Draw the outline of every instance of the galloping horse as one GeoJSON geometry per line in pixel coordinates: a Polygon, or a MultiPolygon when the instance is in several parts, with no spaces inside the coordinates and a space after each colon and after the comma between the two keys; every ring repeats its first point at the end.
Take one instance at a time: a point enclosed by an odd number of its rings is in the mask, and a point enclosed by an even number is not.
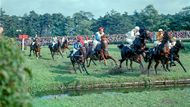
{"type": "Polygon", "coordinates": [[[32,50],[34,54],[35,52],[35,54],[38,60],[39,57],[41,57],[40,52],[40,48],[41,50],[40,45],[37,40],[36,40],[34,44],[31,43],[30,46],[30,52],[29,56],[31,56],[31,54],[32,50]]]}
{"type": "MultiPolygon", "coordinates": [[[[105,60],[110,59],[112,59],[117,66],[116,60],[110,55],[109,56],[108,49],[108,41],[109,43],[107,36],[105,35],[104,34],[101,38],[101,44],[98,44],[95,50],[97,51],[95,53],[88,56],[87,55],[87,59],[89,56],[90,60],[88,66],[89,68],[91,61],[97,60],[102,61],[100,60],[104,60],[104,64],[107,65],[107,61],[105,60]]],[[[88,50],[91,51],[93,50],[88,50]]],[[[90,53],[92,52],[87,52],[90,53]]]]}
{"type": "Polygon", "coordinates": [[[51,54],[53,60],[54,60],[54,56],[56,52],[61,53],[59,54],[63,57],[61,48],[61,44],[59,40],[58,39],[58,43],[57,43],[52,47],[53,44],[50,44],[49,47],[51,54]]]}
{"type": "Polygon", "coordinates": [[[169,58],[170,50],[168,44],[168,43],[170,39],[170,38],[167,32],[165,32],[164,35],[163,39],[160,45],[157,46],[149,50],[151,51],[147,54],[149,54],[149,57],[148,62],[149,60],[148,69],[148,76],[149,74],[149,70],[152,63],[152,61],[153,59],[156,63],[154,67],[156,73],[157,75],[157,69],[156,69],[160,62],[161,62],[162,65],[165,71],[166,71],[168,70],[169,72],[168,66],[166,70],[165,63],[166,63],[165,60],[169,58]]]}
{"type": "Polygon", "coordinates": [[[65,49],[71,50],[69,48],[69,44],[67,39],[62,43],[61,48],[64,53],[65,49]]]}
{"type": "Polygon", "coordinates": [[[133,61],[140,64],[140,66],[144,69],[142,62],[142,59],[141,54],[143,57],[143,54],[146,48],[144,47],[146,46],[145,41],[146,39],[150,39],[148,33],[147,35],[147,31],[143,29],[140,30],[140,35],[138,37],[137,36],[133,42],[134,43],[130,46],[126,46],[122,44],[117,47],[121,50],[121,59],[119,60],[120,62],[120,69],[122,66],[123,61],[127,60],[126,61],[127,68],[128,66],[128,60],[130,60],[131,62],[130,67],[131,65],[131,70],[132,68],[132,60],[133,61]]]}
{"type": "Polygon", "coordinates": [[[70,56],[70,59],[72,64],[76,74],[76,71],[75,64],[78,64],[79,69],[82,74],[82,71],[83,70],[84,71],[87,73],[88,76],[89,74],[85,66],[85,62],[86,48],[84,47],[80,47],[80,49],[72,56],[70,56]],[[82,69],[81,71],[81,67],[82,69]]]}
{"type": "MultiPolygon", "coordinates": [[[[179,41],[176,41],[175,47],[174,45],[170,50],[170,55],[169,53],[170,60],[170,62],[172,57],[173,59],[173,60],[178,62],[185,72],[187,72],[185,68],[181,62],[179,58],[179,52],[181,49],[185,49],[184,46],[181,41],[177,40],[179,41]]],[[[168,63],[169,59],[166,59],[165,63],[167,64],[166,67],[168,70],[169,68],[168,67],[168,63]]]]}

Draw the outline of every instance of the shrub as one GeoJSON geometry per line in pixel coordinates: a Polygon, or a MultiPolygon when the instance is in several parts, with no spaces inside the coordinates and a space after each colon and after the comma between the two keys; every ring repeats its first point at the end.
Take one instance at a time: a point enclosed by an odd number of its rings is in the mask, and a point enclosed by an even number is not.
{"type": "Polygon", "coordinates": [[[27,70],[29,69],[23,67],[23,62],[24,60],[21,53],[14,40],[6,38],[0,38],[0,107],[30,107],[31,105],[30,100],[30,96],[25,87],[26,75],[27,77],[26,73],[27,71],[30,75],[30,70],[27,70]]]}

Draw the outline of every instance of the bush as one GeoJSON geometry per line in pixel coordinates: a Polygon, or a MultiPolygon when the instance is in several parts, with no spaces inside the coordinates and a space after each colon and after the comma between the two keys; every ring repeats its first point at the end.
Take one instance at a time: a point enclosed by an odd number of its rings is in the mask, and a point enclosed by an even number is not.
{"type": "Polygon", "coordinates": [[[26,72],[28,72],[30,75],[30,71],[26,68],[23,67],[23,61],[24,61],[21,53],[19,50],[19,49],[14,41],[14,40],[6,38],[0,38],[0,107],[30,107],[31,105],[30,100],[30,96],[25,87],[26,76],[26,72]]]}

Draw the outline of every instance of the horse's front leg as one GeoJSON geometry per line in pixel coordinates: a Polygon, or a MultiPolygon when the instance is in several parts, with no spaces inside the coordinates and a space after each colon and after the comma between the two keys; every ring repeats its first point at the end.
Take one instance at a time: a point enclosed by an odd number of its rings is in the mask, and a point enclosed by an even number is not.
{"type": "Polygon", "coordinates": [[[123,61],[127,60],[124,58],[123,58],[119,60],[120,62],[119,68],[120,67],[121,69],[123,61]]]}
{"type": "Polygon", "coordinates": [[[73,68],[76,74],[76,72],[75,63],[72,61],[71,62],[73,66],[73,68]]]}
{"type": "Polygon", "coordinates": [[[180,64],[184,71],[187,72],[185,68],[179,59],[175,60],[180,64]]]}
{"type": "Polygon", "coordinates": [[[90,64],[92,60],[92,58],[90,56],[90,60],[87,66],[88,67],[90,67],[90,64]]]}
{"type": "Polygon", "coordinates": [[[85,66],[85,63],[83,63],[82,66],[83,70],[85,71],[88,76],[89,74],[85,66]]]}
{"type": "Polygon", "coordinates": [[[103,58],[104,62],[105,67],[107,64],[106,58],[105,57],[102,51],[101,54],[100,58],[103,58]]]}
{"type": "Polygon", "coordinates": [[[61,49],[59,49],[59,52],[62,57],[63,57],[63,55],[61,49]]]}
{"type": "Polygon", "coordinates": [[[157,61],[154,67],[156,74],[157,76],[157,67],[159,63],[159,61],[157,61]]]}
{"type": "Polygon", "coordinates": [[[133,63],[131,59],[130,62],[130,68],[133,73],[133,69],[132,65],[133,63]]]}

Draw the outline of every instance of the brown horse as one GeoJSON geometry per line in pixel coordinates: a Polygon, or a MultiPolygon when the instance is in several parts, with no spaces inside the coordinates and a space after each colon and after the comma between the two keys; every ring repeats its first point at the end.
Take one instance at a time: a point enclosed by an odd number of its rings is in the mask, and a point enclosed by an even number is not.
{"type": "Polygon", "coordinates": [[[105,35],[104,34],[101,38],[101,44],[97,44],[100,45],[96,47],[100,47],[100,51],[99,49],[95,54],[89,56],[90,60],[88,66],[89,68],[91,61],[97,60],[102,61],[100,60],[104,60],[104,64],[107,65],[107,61],[105,60],[110,59],[112,59],[117,66],[116,60],[110,55],[109,56],[108,49],[108,42],[109,44],[108,37],[105,35]]]}
{"type": "Polygon", "coordinates": [[[148,76],[149,74],[149,70],[153,60],[157,63],[154,65],[154,68],[157,75],[157,67],[161,61],[161,63],[165,71],[166,71],[168,70],[169,72],[168,66],[166,69],[165,65],[168,65],[168,61],[165,60],[168,59],[169,59],[170,50],[168,44],[169,40],[170,42],[170,37],[166,31],[164,34],[164,35],[163,39],[160,45],[157,46],[151,49],[150,50],[149,54],[150,58],[147,60],[149,60],[148,69],[148,76]]]}
{"type": "Polygon", "coordinates": [[[51,54],[53,60],[54,60],[54,56],[57,51],[58,54],[59,52],[62,57],[63,57],[61,48],[61,44],[59,40],[58,43],[56,43],[53,47],[52,45],[54,44],[50,44],[49,47],[51,54]]]}
{"type": "Polygon", "coordinates": [[[61,48],[63,52],[67,49],[70,50],[68,40],[67,39],[62,43],[61,48]]]}
{"type": "Polygon", "coordinates": [[[37,40],[36,40],[34,44],[34,46],[31,42],[30,48],[30,52],[29,56],[31,56],[31,54],[32,50],[35,55],[36,55],[37,59],[42,56],[40,54],[41,47],[40,49],[40,45],[37,40]]]}

